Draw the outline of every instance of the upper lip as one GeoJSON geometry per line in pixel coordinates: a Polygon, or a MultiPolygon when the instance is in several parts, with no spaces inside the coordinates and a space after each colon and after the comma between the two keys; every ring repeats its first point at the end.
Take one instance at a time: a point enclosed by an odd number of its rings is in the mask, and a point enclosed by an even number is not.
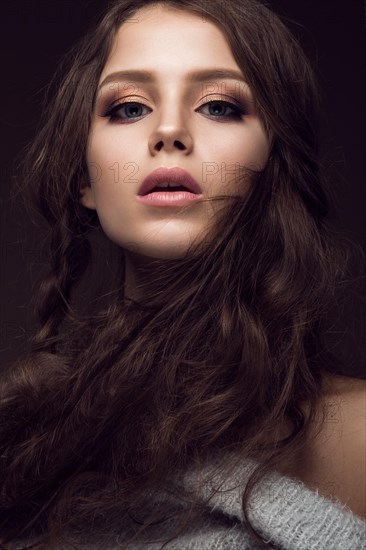
{"type": "Polygon", "coordinates": [[[145,178],[140,187],[138,193],[140,195],[147,195],[152,189],[160,184],[169,182],[184,186],[193,193],[201,195],[202,191],[199,185],[186,170],[178,167],[166,168],[168,167],[160,167],[153,171],[145,178]]]}

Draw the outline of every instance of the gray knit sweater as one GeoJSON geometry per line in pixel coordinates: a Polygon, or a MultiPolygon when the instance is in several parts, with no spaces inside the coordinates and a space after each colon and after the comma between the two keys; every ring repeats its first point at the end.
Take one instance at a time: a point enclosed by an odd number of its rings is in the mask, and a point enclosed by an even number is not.
{"type": "MultiPolygon", "coordinates": [[[[220,489],[210,501],[205,515],[200,517],[199,521],[191,522],[182,535],[164,546],[167,550],[261,550],[272,548],[283,550],[366,550],[366,521],[352,513],[346,506],[337,501],[325,498],[298,481],[273,472],[265,476],[254,490],[249,501],[249,520],[269,544],[260,544],[254,540],[243,521],[239,482],[242,487],[255,465],[254,461],[248,460],[231,471],[230,476],[216,476],[213,481],[201,484],[203,488],[199,493],[205,497],[213,487],[220,489]]],[[[149,531],[149,539],[126,546],[126,530],[131,519],[121,516],[121,521],[116,532],[109,531],[108,541],[95,534],[87,534],[80,541],[82,548],[93,550],[114,550],[127,548],[132,550],[161,549],[170,532],[168,522],[156,526],[149,531]]],[[[213,473],[219,464],[216,458],[209,467],[199,473],[191,471],[178,482],[190,489],[198,487],[198,481],[213,473]]],[[[64,545],[57,548],[71,548],[64,545]]]]}

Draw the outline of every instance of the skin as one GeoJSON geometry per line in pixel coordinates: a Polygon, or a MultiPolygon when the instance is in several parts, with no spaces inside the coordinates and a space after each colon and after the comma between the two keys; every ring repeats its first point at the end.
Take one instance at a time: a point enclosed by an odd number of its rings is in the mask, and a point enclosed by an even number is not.
{"type": "Polygon", "coordinates": [[[259,170],[265,166],[269,155],[270,143],[263,126],[256,113],[250,88],[245,82],[234,79],[208,79],[204,82],[190,83],[187,74],[196,69],[222,68],[236,70],[244,81],[245,77],[237,64],[222,31],[217,26],[193,13],[176,11],[156,5],[139,10],[132,21],[127,21],[121,26],[110,55],[100,77],[99,85],[109,75],[117,71],[139,69],[156,71],[155,83],[142,83],[130,78],[120,82],[114,78],[99,91],[94,111],[87,151],[90,182],[81,191],[81,201],[84,206],[96,210],[103,230],[110,239],[124,249],[126,261],[126,292],[131,295],[136,285],[136,266],[153,258],[177,258],[183,256],[193,241],[203,238],[221,203],[195,203],[186,208],[148,206],[137,202],[136,195],[143,180],[155,169],[161,167],[180,167],[188,171],[201,187],[204,197],[234,193],[244,196],[250,183],[239,180],[239,166],[259,170]],[[109,107],[123,101],[132,101],[140,103],[133,111],[127,107],[118,110],[116,121],[102,116],[109,107]],[[214,109],[206,103],[213,100],[227,101],[242,106],[245,112],[236,118],[224,116],[233,113],[232,107],[217,103],[214,109]]]}
{"type": "MultiPolygon", "coordinates": [[[[327,373],[323,373],[323,394],[318,403],[316,418],[310,429],[305,446],[296,456],[285,459],[278,469],[281,473],[298,479],[324,497],[336,500],[347,507],[355,514],[362,518],[366,518],[366,380],[327,373]],[[319,423],[325,411],[325,420],[323,424],[319,423]]],[[[309,409],[304,403],[304,413],[309,409]]]]}

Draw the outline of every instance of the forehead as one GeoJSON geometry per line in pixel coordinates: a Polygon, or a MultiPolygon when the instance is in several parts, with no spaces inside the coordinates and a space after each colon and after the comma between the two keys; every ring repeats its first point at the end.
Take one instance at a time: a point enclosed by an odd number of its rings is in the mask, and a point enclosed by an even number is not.
{"type": "Polygon", "coordinates": [[[108,72],[117,71],[128,66],[129,69],[139,68],[146,65],[167,75],[173,76],[187,69],[211,67],[215,65],[232,69],[240,70],[232,54],[231,50],[224,34],[220,27],[199,14],[159,5],[152,5],[138,10],[132,18],[123,23],[118,31],[109,57],[102,73],[101,80],[108,72]]]}

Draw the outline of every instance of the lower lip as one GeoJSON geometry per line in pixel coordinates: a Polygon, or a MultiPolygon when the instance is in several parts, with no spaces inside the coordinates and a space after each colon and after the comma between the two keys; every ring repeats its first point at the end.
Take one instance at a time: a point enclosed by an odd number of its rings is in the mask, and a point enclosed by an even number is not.
{"type": "Polygon", "coordinates": [[[190,193],[190,192],[179,191],[171,192],[156,192],[150,193],[146,195],[137,195],[137,200],[142,203],[148,205],[165,207],[182,206],[190,204],[196,202],[204,196],[201,194],[190,193]]]}

